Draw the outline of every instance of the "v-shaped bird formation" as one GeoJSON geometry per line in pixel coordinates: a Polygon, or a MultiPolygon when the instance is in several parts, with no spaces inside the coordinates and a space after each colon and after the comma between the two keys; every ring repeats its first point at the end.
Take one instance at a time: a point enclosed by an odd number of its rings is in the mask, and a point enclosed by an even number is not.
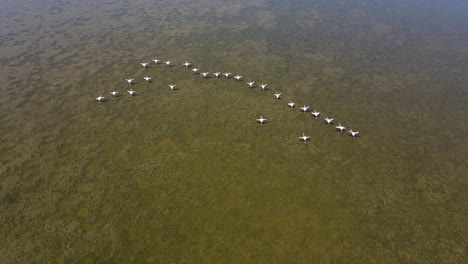
{"type": "MultiPolygon", "coordinates": [[[[191,62],[186,61],[182,65],[187,69],[191,68],[191,72],[194,74],[199,74],[199,68],[193,67],[191,62]]],[[[214,72],[213,74],[217,80],[223,75],[225,77],[221,79],[230,79],[231,72],[224,72],[221,76],[221,72],[214,72]]],[[[335,131],[342,132],[346,131],[346,127],[339,123],[335,127],[335,131]]],[[[335,119],[327,116],[324,119],[324,124],[330,125],[333,124],[335,119]]],[[[256,122],[262,125],[266,124],[268,120],[262,116],[256,119],[256,122]]],[[[307,142],[310,140],[310,136],[306,136],[304,132],[301,136],[298,137],[300,141],[307,142]]],[[[349,135],[353,138],[359,137],[359,132],[349,129],[349,135]]],[[[315,109],[310,113],[316,119],[320,117],[321,113],[315,109]]],[[[308,113],[310,106],[305,105],[300,107],[300,111],[304,113],[308,113]]],[[[101,103],[106,101],[106,97],[100,95],[95,99],[101,103]]],[[[163,62],[167,67],[171,67],[175,66],[172,61],[168,60],[163,62]]],[[[130,77],[124,80],[131,86],[135,84],[133,79],[130,77]]],[[[273,94],[275,100],[280,100],[282,93],[277,92],[273,94]]],[[[204,79],[208,79],[210,73],[205,71],[200,73],[204,79]]],[[[288,108],[295,109],[295,103],[291,100],[287,104],[288,108]]],[[[131,97],[137,94],[136,90],[131,89],[127,91],[131,97]]],[[[233,78],[240,83],[243,76],[236,74],[233,78]]],[[[248,81],[247,83],[249,88],[254,88],[255,81],[248,81]]],[[[269,90],[266,88],[268,84],[261,83],[260,86],[263,91],[269,90]]],[[[115,90],[109,93],[114,97],[119,96],[119,92],[115,90]]],[[[176,84],[169,84],[168,87],[172,90],[170,91],[175,91],[176,84]]],[[[150,63],[145,62],[141,62],[140,65],[147,69],[149,64],[150,63]]],[[[154,58],[156,59],[151,60],[157,65],[161,63],[160,59],[154,58]]],[[[152,78],[148,76],[145,76],[144,79],[148,83],[152,81],[152,78]]]]}

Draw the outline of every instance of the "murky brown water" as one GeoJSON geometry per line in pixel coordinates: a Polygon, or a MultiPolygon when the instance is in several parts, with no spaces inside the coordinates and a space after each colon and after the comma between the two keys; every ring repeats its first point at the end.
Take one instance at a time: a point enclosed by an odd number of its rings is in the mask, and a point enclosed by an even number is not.
{"type": "Polygon", "coordinates": [[[1,227],[0,258],[2,263],[462,263],[467,261],[467,172],[468,31],[467,5],[461,1],[403,1],[143,1],[0,1],[0,127],[1,227]],[[356,140],[295,109],[285,106],[290,99],[318,110],[345,126],[362,132],[356,140]],[[228,71],[245,76],[242,82],[215,78],[203,79],[180,66],[187,59],[203,71],[228,71]],[[154,66],[144,70],[138,63],[156,58],[173,60],[175,67],[154,66]],[[138,96],[129,98],[124,78],[135,77],[138,96]],[[245,82],[268,83],[269,90],[249,89],[245,82]],[[261,127],[254,122],[261,114],[270,121],[261,127]],[[297,141],[302,132],[312,137],[307,144],[297,141]],[[110,99],[102,104],[93,100],[101,93],[110,99]],[[123,96],[111,99],[109,92],[116,88],[123,96]],[[179,90],[172,93],[166,85],[176,83],[179,90]],[[274,101],[273,92],[282,92],[282,100],[274,101]],[[155,81],[148,84],[141,78],[149,74],[155,81]]]}

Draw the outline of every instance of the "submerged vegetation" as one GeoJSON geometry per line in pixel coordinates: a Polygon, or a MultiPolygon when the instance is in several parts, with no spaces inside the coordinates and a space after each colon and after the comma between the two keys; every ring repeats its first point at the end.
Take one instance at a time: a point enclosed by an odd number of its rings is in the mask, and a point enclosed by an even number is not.
{"type": "Polygon", "coordinates": [[[6,263],[274,263],[462,263],[467,261],[467,149],[467,83],[468,59],[465,5],[455,0],[449,8],[407,1],[403,3],[356,1],[119,1],[43,1],[36,3],[8,0],[0,11],[0,94],[0,222],[0,259],[6,263]],[[187,59],[202,70],[238,73],[246,80],[268,83],[269,90],[249,89],[245,83],[195,76],[181,65],[187,59]],[[287,105],[289,100],[308,105],[363,134],[356,140],[287,105]],[[144,70],[139,64],[154,57],[173,60],[175,67],[154,66],[144,70]],[[101,93],[107,97],[114,88],[123,95],[100,104],[93,99],[101,93]],[[138,97],[127,96],[126,77],[135,78],[138,97]],[[297,139],[303,132],[312,137],[306,144],[297,139]],[[263,115],[269,122],[259,126],[254,120],[263,115]],[[273,92],[281,92],[283,100],[274,100],[273,92]],[[178,84],[175,93],[166,86],[171,83],[178,84]],[[150,84],[142,79],[147,75],[154,79],[150,84]]]}

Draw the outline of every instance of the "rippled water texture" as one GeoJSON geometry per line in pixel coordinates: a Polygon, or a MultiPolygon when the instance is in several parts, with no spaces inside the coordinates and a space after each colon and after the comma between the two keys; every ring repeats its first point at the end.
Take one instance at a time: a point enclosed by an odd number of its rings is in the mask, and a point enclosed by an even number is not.
{"type": "Polygon", "coordinates": [[[468,227],[468,124],[468,11],[466,1],[337,1],[189,1],[53,0],[27,1],[0,0],[0,222],[0,263],[467,263],[468,227]],[[181,66],[187,59],[202,71],[227,71],[244,76],[242,81],[200,77],[181,66]],[[323,112],[319,120],[285,105],[291,100],[323,112]],[[354,139],[322,121],[327,116],[362,135],[354,139]],[[146,70],[138,64],[156,58],[173,60],[174,67],[153,64],[146,70]],[[135,78],[137,97],[128,96],[126,78],[135,78]],[[267,91],[246,86],[248,79],[269,84],[267,91]],[[264,126],[254,122],[260,115],[269,120],[264,126]],[[304,133],[312,138],[305,144],[297,139],[304,133]],[[100,103],[94,99],[101,93],[110,100],[100,103]],[[113,99],[108,92],[116,89],[123,95],[113,99]],[[172,93],[166,85],[176,83],[178,90],[172,93]],[[274,101],[274,92],[282,92],[282,100],[274,101]],[[145,74],[154,78],[151,84],[142,80],[145,74]]]}

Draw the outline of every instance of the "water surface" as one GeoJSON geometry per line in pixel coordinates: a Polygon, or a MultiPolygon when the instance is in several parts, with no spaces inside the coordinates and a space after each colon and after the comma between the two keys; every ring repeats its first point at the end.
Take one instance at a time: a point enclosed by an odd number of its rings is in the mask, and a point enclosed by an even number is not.
{"type": "Polygon", "coordinates": [[[467,4],[462,1],[125,1],[1,1],[0,58],[0,163],[1,227],[0,258],[6,263],[395,263],[462,263],[467,261],[467,172],[468,30],[467,4]],[[231,80],[203,79],[180,66],[187,59],[202,70],[240,73],[246,80],[269,83],[267,92],[231,80]],[[362,134],[355,139],[285,105],[291,99],[299,105],[307,104],[362,134]],[[153,66],[145,70],[138,63],[155,57],[173,60],[175,67],[153,66]],[[124,95],[100,104],[93,99],[101,93],[106,96],[115,88],[124,95]],[[128,86],[122,78],[135,77],[138,96],[131,98],[126,93],[128,86]],[[254,122],[261,114],[271,121],[262,127],[254,122]],[[306,145],[297,140],[303,132],[313,137],[306,145]],[[273,92],[283,92],[283,99],[275,102],[273,92]],[[154,82],[146,85],[142,77],[152,75],[154,82]],[[170,93],[169,83],[176,83],[179,90],[170,93]]]}

